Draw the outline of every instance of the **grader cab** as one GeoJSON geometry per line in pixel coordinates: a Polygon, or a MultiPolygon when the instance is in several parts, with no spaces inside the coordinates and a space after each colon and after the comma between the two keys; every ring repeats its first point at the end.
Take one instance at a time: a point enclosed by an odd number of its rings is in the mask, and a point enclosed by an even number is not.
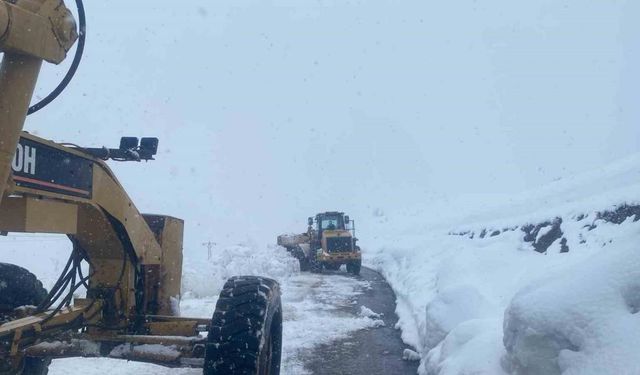
{"type": "MultiPolygon", "coordinates": [[[[279,374],[282,338],[282,316],[279,287],[274,280],[258,277],[234,277],[229,280],[222,291],[212,319],[182,317],[178,315],[182,266],[183,221],[170,216],[142,214],[106,163],[110,159],[125,161],[152,160],[159,146],[156,138],[123,137],[119,148],[87,148],[54,143],[23,131],[26,115],[44,105],[29,106],[43,60],[60,64],[78,37],[84,43],[84,11],[79,0],[80,33],[69,10],[61,0],[0,0],[0,50],[3,54],[0,69],[0,233],[59,233],[69,237],[72,251],[60,277],[47,291],[31,272],[15,265],[0,263],[0,375],[45,375],[52,359],[68,357],[107,357],[146,362],[172,367],[201,367],[204,374],[279,374]],[[83,298],[77,296],[81,290],[87,291],[83,298]]],[[[74,63],[82,52],[79,45],[74,63]]]]}

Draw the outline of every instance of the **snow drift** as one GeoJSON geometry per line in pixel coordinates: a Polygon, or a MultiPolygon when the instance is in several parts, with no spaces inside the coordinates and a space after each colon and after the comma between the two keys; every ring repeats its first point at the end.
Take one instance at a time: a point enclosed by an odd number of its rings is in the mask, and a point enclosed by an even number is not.
{"type": "Polygon", "coordinates": [[[629,219],[617,228],[608,228],[617,244],[580,263],[549,276],[547,280],[532,284],[517,293],[511,302],[505,314],[504,325],[504,343],[507,350],[505,361],[507,368],[519,374],[640,374],[640,361],[637,355],[637,349],[640,342],[640,317],[637,313],[640,307],[640,255],[638,241],[639,227],[629,219]]]}
{"type": "Polygon", "coordinates": [[[525,375],[586,374],[640,374],[640,358],[635,349],[640,342],[640,252],[640,208],[638,204],[640,187],[640,154],[601,169],[558,181],[541,189],[506,199],[489,210],[484,201],[462,211],[468,216],[444,220],[441,211],[426,211],[410,216],[373,217],[368,232],[375,233],[376,247],[364,246],[365,260],[385,275],[397,294],[399,323],[405,342],[415,347],[421,355],[420,374],[521,374],[525,375]],[[378,233],[394,233],[392,238],[378,233]]]}
{"type": "Polygon", "coordinates": [[[262,276],[284,281],[299,271],[298,261],[281,248],[277,246],[259,246],[255,244],[240,244],[229,246],[212,246],[212,259],[207,259],[195,256],[185,257],[183,271],[182,290],[186,297],[202,298],[207,297],[217,297],[227,279],[233,276],[262,276]]]}

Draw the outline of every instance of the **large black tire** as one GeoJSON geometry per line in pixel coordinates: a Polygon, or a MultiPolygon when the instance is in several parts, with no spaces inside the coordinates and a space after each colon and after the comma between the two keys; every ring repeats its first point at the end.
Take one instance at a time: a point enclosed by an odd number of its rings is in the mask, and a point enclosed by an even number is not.
{"type": "Polygon", "coordinates": [[[359,275],[361,270],[361,260],[359,260],[347,264],[347,272],[351,273],[355,275],[359,275]]]}
{"type": "Polygon", "coordinates": [[[299,263],[300,270],[301,272],[305,272],[309,271],[310,267],[310,264],[308,259],[305,255],[303,249],[298,245],[294,246],[296,247],[288,247],[287,250],[291,255],[297,259],[298,259],[299,263]]]}
{"type": "Polygon", "coordinates": [[[51,362],[51,360],[47,358],[37,358],[27,357],[22,359],[22,363],[13,366],[9,363],[5,361],[0,361],[0,375],[47,375],[49,366],[51,362]]]}
{"type": "Polygon", "coordinates": [[[5,312],[9,312],[18,307],[28,305],[38,306],[47,296],[47,292],[37,277],[27,270],[21,267],[12,264],[0,263],[0,313],[5,312]]]}
{"type": "MultiPolygon", "coordinates": [[[[10,319],[12,313],[15,308],[28,305],[32,306],[36,306],[42,303],[47,297],[47,292],[37,277],[27,270],[21,267],[12,264],[0,263],[0,319],[10,319]]],[[[34,358],[26,357],[20,365],[16,366],[22,368],[17,370],[11,370],[11,365],[5,360],[0,359],[0,375],[47,375],[49,365],[52,360],[44,358],[34,358]]]]}
{"type": "Polygon", "coordinates": [[[340,269],[341,265],[339,264],[326,264],[324,265],[325,269],[332,271],[338,271],[340,269]]]}
{"type": "Polygon", "coordinates": [[[322,273],[322,264],[316,260],[315,256],[312,256],[309,260],[309,268],[312,273],[322,273]]]}
{"type": "Polygon", "coordinates": [[[47,375],[48,373],[49,366],[51,363],[51,359],[45,358],[36,358],[27,357],[25,360],[23,369],[21,375],[47,375]]]}
{"type": "Polygon", "coordinates": [[[310,270],[310,264],[308,259],[304,257],[303,257],[299,259],[300,271],[302,272],[306,272],[310,270]]]}
{"type": "Polygon", "coordinates": [[[282,309],[279,284],[274,280],[266,278],[249,276],[242,276],[229,279],[221,292],[212,321],[205,354],[204,375],[278,375],[280,371],[280,365],[282,345],[282,309]]]}

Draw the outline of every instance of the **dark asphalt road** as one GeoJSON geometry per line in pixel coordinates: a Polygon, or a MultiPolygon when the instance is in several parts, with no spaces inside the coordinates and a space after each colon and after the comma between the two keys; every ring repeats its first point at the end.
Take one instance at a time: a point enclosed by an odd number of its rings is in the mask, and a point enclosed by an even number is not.
{"type": "MultiPolygon", "coordinates": [[[[395,312],[395,295],[382,276],[373,270],[363,268],[359,278],[368,281],[372,287],[356,298],[358,303],[347,309],[356,316],[360,313],[360,306],[365,306],[377,313],[383,313],[382,319],[385,323],[385,327],[367,329],[354,332],[349,338],[338,340],[329,344],[319,346],[303,358],[306,369],[310,371],[315,375],[388,375],[416,374],[419,363],[401,360],[404,348],[410,348],[402,342],[399,330],[394,329],[397,319],[395,312]]],[[[341,270],[345,277],[354,277],[341,270]]]]}

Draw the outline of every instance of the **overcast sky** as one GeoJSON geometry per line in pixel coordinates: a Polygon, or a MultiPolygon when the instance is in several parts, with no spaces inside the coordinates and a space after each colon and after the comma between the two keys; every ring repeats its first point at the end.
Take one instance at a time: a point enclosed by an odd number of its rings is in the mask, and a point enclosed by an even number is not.
{"type": "MultiPolygon", "coordinates": [[[[365,221],[377,207],[389,212],[458,202],[469,197],[501,196],[542,185],[566,175],[600,166],[638,151],[640,137],[638,91],[640,84],[640,2],[604,0],[488,1],[220,1],[113,0],[87,1],[88,31],[86,54],[75,81],[52,106],[29,118],[26,129],[48,138],[94,146],[116,146],[121,135],[159,136],[161,148],[157,162],[114,166],[141,210],[175,215],[188,220],[188,247],[196,247],[202,241],[269,240],[281,231],[304,230],[306,216],[321,210],[346,210],[365,221]]],[[[38,95],[45,95],[65,71],[60,67],[45,67],[38,95]]]]}

